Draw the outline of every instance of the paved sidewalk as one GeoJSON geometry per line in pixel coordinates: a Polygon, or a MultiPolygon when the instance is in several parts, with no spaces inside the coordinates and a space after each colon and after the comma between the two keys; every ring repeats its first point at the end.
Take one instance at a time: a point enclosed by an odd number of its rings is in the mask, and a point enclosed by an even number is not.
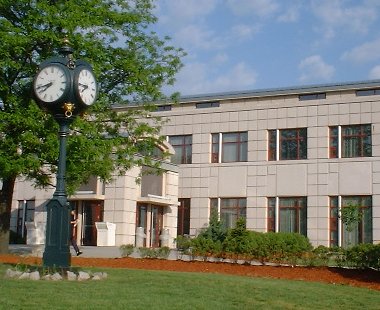
{"type": "MultiPolygon", "coordinates": [[[[80,246],[80,250],[84,253],[80,256],[83,257],[106,258],[116,258],[121,257],[121,253],[118,246],[106,246],[102,247],[92,246],[80,246]]],[[[36,245],[14,244],[9,244],[9,252],[13,254],[22,255],[31,255],[39,257],[43,256],[44,249],[44,245],[36,245]]],[[[70,249],[72,256],[76,256],[75,252],[70,245],[70,249]]]]}
{"type": "MultiPolygon", "coordinates": [[[[118,246],[104,246],[100,247],[96,246],[79,246],[80,250],[82,253],[80,257],[97,258],[118,258],[122,257],[121,252],[118,246]]],[[[9,244],[9,251],[11,254],[24,255],[30,255],[38,257],[42,257],[44,250],[44,245],[36,245],[14,244],[9,244]]],[[[167,259],[172,260],[177,260],[179,255],[176,249],[171,249],[170,253],[167,259]]],[[[140,258],[140,255],[136,248],[134,252],[130,257],[140,258]]],[[[70,245],[70,249],[72,256],[76,256],[74,249],[70,245]]]]}

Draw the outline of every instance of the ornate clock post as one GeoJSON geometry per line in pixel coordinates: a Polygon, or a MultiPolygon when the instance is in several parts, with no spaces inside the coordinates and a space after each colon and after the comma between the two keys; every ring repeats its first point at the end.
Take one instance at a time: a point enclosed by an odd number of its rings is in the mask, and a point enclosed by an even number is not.
{"type": "Polygon", "coordinates": [[[47,204],[47,219],[45,249],[43,256],[43,265],[47,267],[55,267],[68,268],[71,264],[71,259],[69,243],[70,235],[70,209],[65,188],[66,158],[66,141],[69,131],[69,127],[77,115],[81,113],[95,102],[98,90],[96,80],[91,67],[88,63],[82,60],[73,61],[72,50],[67,44],[60,51],[63,57],[55,57],[48,59],[41,64],[38,72],[34,79],[33,86],[33,90],[34,98],[41,108],[51,113],[59,125],[59,153],[56,189],[51,200],[47,204]]]}

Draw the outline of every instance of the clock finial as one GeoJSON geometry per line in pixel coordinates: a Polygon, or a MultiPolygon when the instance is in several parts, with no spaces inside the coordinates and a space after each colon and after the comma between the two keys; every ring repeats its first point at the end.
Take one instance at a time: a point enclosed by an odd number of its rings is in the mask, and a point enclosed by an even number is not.
{"type": "Polygon", "coordinates": [[[64,44],[60,49],[59,51],[64,57],[68,59],[68,61],[67,66],[72,69],[75,67],[75,63],[73,59],[73,49],[70,45],[70,42],[67,36],[68,35],[66,35],[63,40],[63,44],[64,44]]]}
{"type": "Polygon", "coordinates": [[[72,47],[70,46],[70,42],[67,36],[65,36],[63,40],[63,44],[65,44],[60,48],[59,52],[66,57],[71,58],[73,51],[72,47]]]}

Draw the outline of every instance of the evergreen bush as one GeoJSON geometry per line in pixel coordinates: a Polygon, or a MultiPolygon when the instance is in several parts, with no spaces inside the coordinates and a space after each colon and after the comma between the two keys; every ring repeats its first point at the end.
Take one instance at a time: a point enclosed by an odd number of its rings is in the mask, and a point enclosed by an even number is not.
{"type": "Polygon", "coordinates": [[[209,256],[214,256],[218,257],[221,255],[222,247],[222,243],[218,240],[215,241],[207,236],[201,235],[200,235],[195,238],[191,240],[191,243],[192,255],[197,256],[202,256],[206,259],[209,256]]]}
{"type": "Polygon", "coordinates": [[[191,239],[189,236],[185,235],[178,235],[176,239],[175,238],[176,244],[176,246],[178,250],[185,253],[188,252],[188,251],[191,246],[191,239]]]}
{"type": "Polygon", "coordinates": [[[205,256],[221,256],[237,259],[256,259],[262,262],[271,261],[286,261],[293,260],[302,256],[305,252],[310,251],[312,247],[309,241],[305,236],[295,233],[263,233],[252,231],[246,229],[245,219],[242,218],[237,221],[235,228],[230,229],[226,232],[224,231],[220,221],[211,220],[210,225],[197,237],[192,240],[192,247],[194,255],[205,256]]]}
{"type": "Polygon", "coordinates": [[[139,247],[138,250],[141,258],[157,258],[157,253],[154,248],[139,247]]]}
{"type": "Polygon", "coordinates": [[[227,235],[223,242],[222,247],[223,251],[229,256],[234,255],[234,254],[238,256],[246,255],[250,254],[252,246],[251,241],[252,243],[252,238],[250,238],[250,232],[246,230],[245,220],[242,218],[237,221],[235,228],[228,230],[227,235]]]}
{"type": "Polygon", "coordinates": [[[169,257],[170,252],[170,248],[165,246],[166,247],[161,247],[156,249],[157,254],[156,256],[157,258],[166,259],[169,257]]]}
{"type": "Polygon", "coordinates": [[[127,257],[131,255],[133,253],[134,249],[134,245],[132,244],[128,244],[124,245],[121,245],[119,248],[122,257],[127,257]]]}
{"type": "Polygon", "coordinates": [[[380,271],[380,244],[375,245],[373,244],[363,243],[365,244],[359,244],[345,250],[344,257],[344,263],[348,266],[358,268],[373,268],[380,271]]]}
{"type": "Polygon", "coordinates": [[[205,260],[208,256],[219,257],[225,257],[237,259],[256,259],[263,263],[268,262],[294,263],[301,262],[306,263],[306,265],[327,265],[333,261],[340,266],[347,266],[359,268],[372,268],[380,270],[380,244],[375,245],[371,244],[360,244],[348,249],[343,249],[339,247],[328,248],[321,245],[314,250],[308,238],[298,233],[272,232],[263,233],[254,231],[246,230],[245,219],[239,219],[236,224],[236,228],[228,229],[215,217],[211,217],[210,225],[203,230],[197,237],[193,238],[177,236],[177,248],[183,250],[191,250],[191,254],[195,256],[203,256],[205,260]]]}
{"type": "Polygon", "coordinates": [[[227,231],[226,227],[223,223],[223,222],[218,219],[218,215],[216,212],[212,212],[208,226],[200,232],[199,236],[207,239],[211,239],[214,243],[215,242],[219,241],[221,243],[223,242],[227,235],[227,231]]]}

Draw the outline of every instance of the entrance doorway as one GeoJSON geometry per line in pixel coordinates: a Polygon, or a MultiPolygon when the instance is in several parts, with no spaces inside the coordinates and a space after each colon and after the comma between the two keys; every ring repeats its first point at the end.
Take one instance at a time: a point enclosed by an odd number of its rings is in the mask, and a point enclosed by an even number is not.
{"type": "Polygon", "coordinates": [[[80,240],[76,239],[79,245],[97,246],[97,230],[94,222],[102,222],[104,213],[104,202],[95,200],[84,200],[82,201],[71,201],[70,203],[71,207],[75,212],[80,222],[76,228],[74,232],[75,236],[80,236],[80,240]]]}
{"type": "Polygon", "coordinates": [[[164,215],[163,207],[155,205],[145,204],[138,204],[137,206],[136,227],[143,227],[146,235],[146,239],[144,243],[144,246],[155,248],[156,247],[160,247],[160,240],[159,238],[163,228],[163,213],[164,215]]]}
{"type": "Polygon", "coordinates": [[[159,239],[163,226],[163,208],[161,207],[155,206],[151,206],[151,220],[150,239],[150,243],[151,247],[160,247],[160,239],[159,239]]]}
{"type": "Polygon", "coordinates": [[[83,221],[82,231],[83,241],[83,245],[93,246],[97,246],[97,230],[94,222],[103,222],[103,217],[104,211],[103,202],[95,201],[83,201],[82,217],[83,221]]]}
{"type": "Polygon", "coordinates": [[[25,242],[27,233],[25,225],[26,222],[33,222],[34,220],[35,206],[35,201],[33,200],[23,200],[18,202],[17,217],[17,235],[25,242]]]}

